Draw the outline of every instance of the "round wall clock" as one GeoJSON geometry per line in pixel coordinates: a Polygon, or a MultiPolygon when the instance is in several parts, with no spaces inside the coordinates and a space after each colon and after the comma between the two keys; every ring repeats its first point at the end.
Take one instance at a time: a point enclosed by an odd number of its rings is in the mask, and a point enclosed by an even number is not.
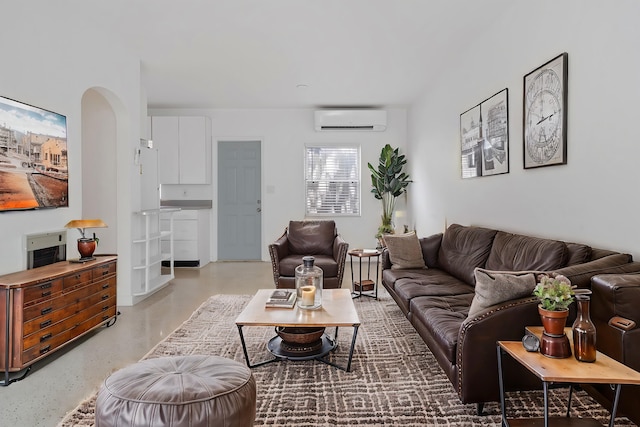
{"type": "Polygon", "coordinates": [[[568,53],[563,53],[524,77],[523,114],[524,168],[529,168],[559,164],[566,164],[566,136],[567,100],[567,71],[568,53]]]}

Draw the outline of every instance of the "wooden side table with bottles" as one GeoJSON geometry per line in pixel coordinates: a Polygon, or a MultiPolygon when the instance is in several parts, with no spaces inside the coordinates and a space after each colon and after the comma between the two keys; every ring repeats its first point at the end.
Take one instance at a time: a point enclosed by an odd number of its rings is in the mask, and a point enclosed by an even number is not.
{"type": "Polygon", "coordinates": [[[377,299],[378,284],[379,276],[379,259],[382,253],[380,250],[374,249],[353,249],[348,252],[350,259],[352,286],[352,297],[357,298],[365,296],[377,299]],[[359,274],[359,280],[356,281],[354,275],[353,261],[354,257],[358,258],[359,274]],[[366,279],[363,279],[363,258],[366,258],[367,262],[367,272],[366,279]],[[372,278],[371,273],[372,258],[375,258],[374,262],[375,274],[375,282],[372,278]]]}
{"type": "MultiPolygon", "coordinates": [[[[580,362],[573,356],[559,359],[547,357],[536,351],[527,351],[521,341],[499,341],[497,345],[499,382],[502,413],[502,425],[506,427],[513,426],[549,425],[549,420],[555,418],[562,422],[562,426],[584,426],[589,427],[602,426],[599,422],[591,418],[569,418],[573,384],[581,384],[598,383],[615,385],[615,399],[613,404],[609,426],[613,427],[622,384],[629,384],[640,385],[640,373],[602,353],[597,352],[595,362],[580,362]],[[502,367],[502,358],[504,354],[508,354],[540,379],[543,383],[544,399],[545,405],[543,418],[531,419],[508,419],[506,415],[505,396],[502,367]],[[554,384],[570,384],[567,412],[565,417],[549,417],[548,404],[548,395],[549,385],[554,384]]],[[[540,338],[542,334],[542,327],[527,327],[527,332],[540,338]]],[[[572,342],[572,333],[571,328],[565,328],[566,335],[572,342]]]]}

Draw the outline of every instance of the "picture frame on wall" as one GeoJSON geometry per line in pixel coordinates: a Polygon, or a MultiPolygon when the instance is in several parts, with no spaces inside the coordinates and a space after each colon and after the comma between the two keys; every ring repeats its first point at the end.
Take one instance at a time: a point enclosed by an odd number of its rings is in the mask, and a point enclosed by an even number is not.
{"type": "Polygon", "coordinates": [[[460,119],[460,133],[462,178],[468,178],[509,173],[509,144],[508,121],[508,89],[505,88],[476,106],[462,113],[460,119]]]}
{"type": "Polygon", "coordinates": [[[567,164],[567,121],[568,73],[568,54],[565,52],[525,75],[523,81],[523,161],[525,169],[564,164],[567,164]]]}

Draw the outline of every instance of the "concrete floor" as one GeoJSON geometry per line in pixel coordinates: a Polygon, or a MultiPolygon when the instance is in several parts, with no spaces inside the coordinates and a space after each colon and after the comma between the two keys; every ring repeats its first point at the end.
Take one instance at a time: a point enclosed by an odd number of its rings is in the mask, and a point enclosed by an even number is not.
{"type": "MultiPolygon", "coordinates": [[[[134,307],[119,307],[121,314],[114,326],[97,330],[34,365],[29,375],[23,380],[6,387],[0,387],[0,426],[27,427],[45,427],[56,426],[68,412],[99,388],[103,380],[112,372],[138,361],[155,345],[182,324],[209,296],[217,294],[253,294],[259,288],[274,287],[270,262],[215,262],[198,269],[176,269],[176,277],[169,285],[134,307]]],[[[345,274],[345,283],[350,283],[350,269],[345,274]]]]}

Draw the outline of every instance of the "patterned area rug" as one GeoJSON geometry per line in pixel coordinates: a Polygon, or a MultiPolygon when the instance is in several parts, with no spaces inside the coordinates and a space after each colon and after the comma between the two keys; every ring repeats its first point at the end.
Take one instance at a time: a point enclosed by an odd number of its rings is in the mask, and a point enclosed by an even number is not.
{"type": "MultiPolygon", "coordinates": [[[[351,372],[346,372],[317,361],[288,361],[269,364],[253,369],[257,385],[257,412],[256,425],[294,425],[299,426],[358,425],[457,426],[500,426],[500,406],[496,403],[485,404],[486,416],[475,416],[475,405],[462,405],[452,386],[428,349],[388,294],[382,292],[379,301],[363,297],[354,301],[362,324],[359,330],[351,372]]],[[[217,295],[205,302],[185,323],[149,352],[145,358],[175,355],[206,354],[223,356],[244,363],[244,358],[237,328],[234,321],[251,297],[247,296],[217,295]]],[[[507,402],[509,415],[518,417],[541,416],[542,392],[508,393],[507,402]]],[[[272,356],[266,351],[266,342],[275,335],[272,327],[244,327],[244,332],[250,357],[254,363],[272,356]]],[[[577,392],[572,405],[573,417],[595,417],[605,425],[610,415],[584,392],[577,392]]],[[[65,417],[58,427],[94,425],[94,394],[65,417]]],[[[351,328],[340,328],[339,347],[331,356],[333,362],[345,366],[352,335],[351,328]]],[[[550,407],[552,415],[562,415],[566,407],[567,389],[551,391],[550,407]]],[[[626,418],[617,418],[616,426],[633,426],[626,418]]]]}

